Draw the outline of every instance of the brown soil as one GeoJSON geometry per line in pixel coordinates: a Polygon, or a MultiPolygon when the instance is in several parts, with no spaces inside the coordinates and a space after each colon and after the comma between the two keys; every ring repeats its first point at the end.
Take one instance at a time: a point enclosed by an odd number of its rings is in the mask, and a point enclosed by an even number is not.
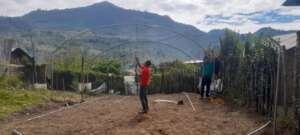
{"type": "Polygon", "coordinates": [[[5,134],[6,134],[10,133],[11,129],[12,127],[13,129],[15,125],[22,124],[22,122],[26,121],[26,120],[31,118],[53,110],[56,110],[65,106],[65,104],[63,103],[53,102],[49,102],[51,103],[37,105],[32,107],[26,108],[23,111],[19,112],[13,114],[7,118],[3,119],[0,119],[0,135],[5,134]]]}
{"type": "Polygon", "coordinates": [[[262,124],[261,119],[254,114],[251,114],[230,108],[225,105],[211,104],[210,102],[200,101],[198,96],[194,94],[189,94],[197,112],[193,111],[189,102],[183,94],[175,94],[171,95],[155,95],[149,96],[150,106],[150,112],[147,114],[138,114],[140,107],[138,97],[134,96],[103,96],[69,108],[34,120],[23,123],[14,122],[6,123],[6,129],[10,129],[15,128],[26,135],[194,135],[198,134],[205,135],[243,135],[262,124]],[[154,99],[180,100],[184,100],[184,105],[177,105],[170,103],[155,103],[154,99]]]}

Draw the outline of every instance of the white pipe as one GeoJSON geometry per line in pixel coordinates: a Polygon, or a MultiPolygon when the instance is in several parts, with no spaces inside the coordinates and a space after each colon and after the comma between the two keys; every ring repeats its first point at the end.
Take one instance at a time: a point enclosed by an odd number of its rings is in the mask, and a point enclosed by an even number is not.
{"type": "Polygon", "coordinates": [[[44,117],[49,115],[52,114],[63,111],[64,110],[70,109],[75,107],[81,105],[92,102],[97,101],[101,99],[104,99],[104,97],[100,97],[102,98],[99,98],[92,100],[81,103],[80,103],[70,106],[62,108],[59,109],[54,111],[50,112],[37,116],[33,117],[22,122],[20,123],[25,123],[30,121],[44,117]]]}
{"type": "Polygon", "coordinates": [[[269,125],[270,123],[271,125],[271,121],[268,121],[267,123],[257,129],[254,130],[247,134],[248,135],[252,135],[263,129],[269,125]]]}
{"type": "Polygon", "coordinates": [[[177,101],[169,100],[164,100],[158,99],[153,102],[162,102],[171,103],[178,104],[178,102],[177,101]]]}
{"type": "Polygon", "coordinates": [[[15,129],[12,131],[12,135],[24,135],[16,129],[15,129]]]}
{"type": "Polygon", "coordinates": [[[194,106],[189,96],[187,95],[189,94],[184,93],[187,98],[189,101],[194,112],[196,111],[194,106]]]}

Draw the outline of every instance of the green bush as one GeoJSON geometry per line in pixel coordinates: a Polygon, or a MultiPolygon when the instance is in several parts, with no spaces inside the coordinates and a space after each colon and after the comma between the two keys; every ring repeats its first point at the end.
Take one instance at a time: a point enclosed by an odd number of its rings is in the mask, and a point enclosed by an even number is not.
{"type": "Polygon", "coordinates": [[[42,105],[51,101],[64,102],[65,100],[66,99],[74,101],[79,101],[80,97],[78,94],[74,93],[62,92],[58,91],[40,90],[13,90],[1,89],[0,87],[0,120],[7,117],[8,116],[13,113],[21,111],[27,107],[31,107],[37,105],[42,105]]]}
{"type": "Polygon", "coordinates": [[[198,90],[196,88],[198,84],[198,74],[199,68],[197,65],[191,64],[185,64],[182,62],[177,60],[172,62],[162,63],[160,64],[158,69],[156,69],[157,71],[152,76],[152,82],[149,89],[150,93],[150,94],[159,93],[176,93],[184,91],[195,92],[198,90]]]}
{"type": "Polygon", "coordinates": [[[281,126],[281,127],[289,129],[293,128],[295,125],[294,124],[294,120],[292,116],[293,115],[279,115],[278,120],[278,121],[281,126]]]}
{"type": "Polygon", "coordinates": [[[21,80],[20,80],[19,76],[15,75],[11,76],[4,76],[0,77],[0,88],[7,89],[19,89],[24,88],[24,82],[21,80]]]}

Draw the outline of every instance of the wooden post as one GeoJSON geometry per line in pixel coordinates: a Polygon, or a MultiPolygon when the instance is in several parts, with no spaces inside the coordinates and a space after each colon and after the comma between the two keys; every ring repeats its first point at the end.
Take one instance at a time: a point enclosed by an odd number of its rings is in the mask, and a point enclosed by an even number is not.
{"type": "Polygon", "coordinates": [[[44,82],[47,86],[47,76],[46,78],[47,74],[47,65],[45,63],[44,74],[44,82]]]}
{"type": "Polygon", "coordinates": [[[67,90],[66,89],[65,84],[65,80],[64,76],[62,81],[63,85],[63,91],[67,90]]]}
{"type": "Polygon", "coordinates": [[[81,82],[80,80],[81,83],[80,88],[81,92],[80,90],[81,96],[81,102],[85,101],[84,100],[83,93],[84,95],[84,91],[83,88],[84,90],[83,84],[84,86],[84,56],[82,55],[81,69],[81,82]]]}
{"type": "Polygon", "coordinates": [[[58,91],[59,87],[59,80],[58,82],[59,78],[58,80],[59,76],[58,74],[56,77],[56,88],[58,91]]]}
{"type": "MultiPolygon", "coordinates": [[[[66,89],[65,84],[65,80],[64,76],[62,81],[63,85],[63,92],[65,92],[66,89]]],[[[63,99],[64,103],[67,104],[66,101],[65,95],[64,93],[63,99]]]]}
{"type": "Polygon", "coordinates": [[[30,39],[33,53],[33,57],[32,55],[33,59],[32,57],[33,64],[32,62],[33,66],[32,64],[33,68],[33,84],[37,83],[36,82],[37,77],[36,79],[37,75],[36,77],[36,64],[35,60],[36,62],[35,57],[35,46],[33,42],[32,36],[31,34],[30,39]]]}
{"type": "Polygon", "coordinates": [[[297,66],[296,71],[296,82],[297,80],[296,85],[296,98],[299,98],[299,87],[300,89],[299,82],[300,78],[299,80],[300,70],[299,71],[300,66],[300,31],[298,31],[297,34],[297,39],[296,54],[296,68],[297,66]]]}
{"type": "Polygon", "coordinates": [[[284,110],[284,114],[286,117],[288,112],[287,99],[287,89],[286,85],[287,83],[286,68],[286,64],[285,60],[286,50],[285,46],[283,46],[282,59],[282,65],[283,63],[282,68],[283,74],[282,78],[283,90],[283,100],[284,110]]]}
{"type": "MultiPolygon", "coordinates": [[[[13,44],[8,43],[9,46],[12,46],[7,48],[9,48],[8,56],[8,59],[7,64],[9,65],[11,62],[11,49],[13,44]]],[[[9,77],[10,73],[10,66],[8,66],[7,70],[8,68],[7,72],[8,70],[7,74],[9,77]]]]}
{"type": "Polygon", "coordinates": [[[51,83],[51,89],[54,90],[54,69],[53,56],[51,56],[51,80],[52,78],[51,83]]]}
{"type": "Polygon", "coordinates": [[[139,73],[138,69],[138,65],[136,62],[135,69],[135,76],[136,90],[136,94],[139,95],[139,78],[138,71],[139,73]]]}
{"type": "Polygon", "coordinates": [[[300,78],[299,79],[300,75],[300,69],[299,71],[300,65],[300,31],[298,31],[297,34],[297,44],[295,52],[296,55],[295,60],[295,67],[296,65],[295,74],[296,72],[295,77],[296,84],[295,82],[296,87],[295,92],[295,103],[296,101],[295,106],[296,104],[295,109],[295,111],[296,115],[295,113],[296,118],[298,121],[298,127],[297,131],[298,133],[296,134],[300,135],[300,125],[299,104],[300,104],[299,101],[299,92],[300,86],[299,82],[300,78]]]}
{"type": "Polygon", "coordinates": [[[164,87],[164,76],[165,78],[164,73],[164,69],[165,68],[161,67],[161,76],[160,89],[160,93],[162,93],[164,88],[163,85],[164,87]]]}
{"type": "Polygon", "coordinates": [[[279,84],[280,80],[281,60],[281,48],[279,48],[278,53],[277,68],[276,83],[276,87],[274,97],[274,105],[273,120],[273,135],[276,135],[277,131],[276,133],[277,129],[277,106],[278,98],[279,84]]]}
{"type": "Polygon", "coordinates": [[[197,94],[197,87],[196,74],[196,70],[197,69],[193,68],[193,74],[192,72],[193,76],[193,92],[196,92],[197,94]]]}
{"type": "Polygon", "coordinates": [[[89,73],[87,71],[86,78],[86,83],[89,83],[89,73]]]}

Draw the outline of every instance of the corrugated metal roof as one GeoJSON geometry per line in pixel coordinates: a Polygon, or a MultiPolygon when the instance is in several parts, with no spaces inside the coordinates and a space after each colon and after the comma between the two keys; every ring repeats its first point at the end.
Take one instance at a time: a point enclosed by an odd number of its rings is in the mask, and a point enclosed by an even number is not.
{"type": "Polygon", "coordinates": [[[12,48],[11,51],[12,52],[16,51],[17,49],[21,50],[27,54],[28,56],[32,57],[32,56],[26,49],[20,48],[12,48]]]}
{"type": "Polygon", "coordinates": [[[283,6],[300,6],[300,0],[286,0],[283,4],[283,6]]]}
{"type": "Polygon", "coordinates": [[[296,33],[293,33],[289,34],[278,36],[273,37],[275,40],[280,41],[280,45],[282,46],[286,46],[285,47],[287,50],[292,48],[296,46],[297,44],[297,35],[296,33]]]}

